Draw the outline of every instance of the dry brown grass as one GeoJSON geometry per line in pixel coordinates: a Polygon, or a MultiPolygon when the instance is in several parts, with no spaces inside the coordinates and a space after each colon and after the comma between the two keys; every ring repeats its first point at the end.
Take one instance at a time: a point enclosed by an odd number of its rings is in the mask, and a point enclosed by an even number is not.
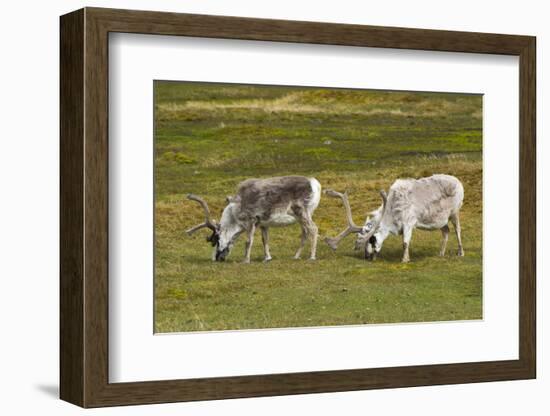
{"type": "MultiPolygon", "coordinates": [[[[345,102],[339,101],[335,98],[322,100],[318,102],[312,102],[311,92],[306,91],[290,93],[282,97],[270,99],[243,99],[231,101],[192,100],[182,103],[167,102],[157,104],[158,118],[167,120],[176,119],[182,115],[186,115],[190,110],[211,111],[245,110],[250,111],[258,111],[266,113],[289,113],[312,114],[319,113],[333,115],[344,114],[361,116],[384,115],[408,117],[421,116],[431,117],[441,115],[447,115],[464,111],[464,103],[442,100],[435,101],[427,100],[416,102],[415,100],[407,99],[408,95],[399,95],[389,102],[377,95],[367,96],[365,99],[345,102]]],[[[476,110],[471,114],[475,117],[481,117],[481,112],[476,110]]]]}

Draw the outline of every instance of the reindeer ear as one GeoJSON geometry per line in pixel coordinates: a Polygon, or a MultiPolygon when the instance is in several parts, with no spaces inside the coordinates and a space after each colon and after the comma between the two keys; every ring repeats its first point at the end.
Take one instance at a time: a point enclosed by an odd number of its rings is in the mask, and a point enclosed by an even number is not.
{"type": "Polygon", "coordinates": [[[228,204],[234,202],[235,202],[235,200],[233,196],[229,195],[227,196],[226,197],[226,201],[228,204]]]}

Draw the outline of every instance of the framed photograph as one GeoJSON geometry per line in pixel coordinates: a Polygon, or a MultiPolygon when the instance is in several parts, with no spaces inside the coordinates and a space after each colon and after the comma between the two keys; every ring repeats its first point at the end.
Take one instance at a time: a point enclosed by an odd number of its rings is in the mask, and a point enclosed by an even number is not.
{"type": "Polygon", "coordinates": [[[536,377],[535,288],[536,240],[535,37],[91,8],[61,16],[61,211],[60,398],[83,407],[92,407],[526,379],[536,377]]]}

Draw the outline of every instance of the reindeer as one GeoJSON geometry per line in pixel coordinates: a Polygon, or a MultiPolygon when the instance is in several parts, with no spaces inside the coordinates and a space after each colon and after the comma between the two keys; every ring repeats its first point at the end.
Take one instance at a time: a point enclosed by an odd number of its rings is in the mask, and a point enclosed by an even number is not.
{"type": "Polygon", "coordinates": [[[458,256],[464,256],[464,252],[461,239],[461,230],[459,216],[459,212],[463,202],[464,193],[463,186],[455,176],[437,174],[430,177],[418,179],[397,179],[390,188],[388,196],[383,190],[379,192],[382,198],[382,206],[370,213],[365,222],[364,226],[360,227],[354,224],[347,195],[331,190],[324,191],[331,197],[337,197],[341,199],[345,208],[348,226],[344,231],[334,238],[326,238],[325,242],[335,251],[341,239],[352,233],[358,233],[355,245],[356,250],[364,247],[366,259],[373,260],[378,256],[384,241],[390,234],[403,236],[403,251],[402,262],[409,262],[409,246],[414,228],[429,230],[439,229],[442,233],[442,238],[439,255],[444,257],[449,233],[449,220],[453,223],[458,243],[458,256]]]}
{"type": "Polygon", "coordinates": [[[219,223],[212,219],[208,206],[203,199],[195,195],[189,194],[187,198],[200,204],[204,211],[206,221],[187,230],[187,234],[191,235],[196,231],[202,228],[208,228],[213,232],[207,239],[215,248],[213,255],[213,261],[224,261],[238,238],[244,231],[247,235],[244,262],[249,263],[255,230],[259,227],[261,231],[264,250],[264,263],[272,259],[269,249],[268,230],[270,226],[286,226],[298,222],[301,227],[301,242],[294,258],[299,259],[308,236],[311,240],[311,260],[315,260],[318,232],[318,228],[311,218],[320,201],[321,193],[321,184],[314,178],[309,178],[301,176],[285,176],[263,179],[249,179],[239,183],[236,196],[227,198],[227,205],[224,209],[219,223]]]}

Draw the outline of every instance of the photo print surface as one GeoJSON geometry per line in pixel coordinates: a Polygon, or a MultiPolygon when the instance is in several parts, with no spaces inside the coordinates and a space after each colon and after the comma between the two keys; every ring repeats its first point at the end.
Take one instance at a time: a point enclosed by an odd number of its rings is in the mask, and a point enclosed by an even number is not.
{"type": "Polygon", "coordinates": [[[160,333],[449,321],[482,319],[482,98],[481,94],[441,93],[164,81],[154,81],[155,256],[155,332],[160,333]]]}

